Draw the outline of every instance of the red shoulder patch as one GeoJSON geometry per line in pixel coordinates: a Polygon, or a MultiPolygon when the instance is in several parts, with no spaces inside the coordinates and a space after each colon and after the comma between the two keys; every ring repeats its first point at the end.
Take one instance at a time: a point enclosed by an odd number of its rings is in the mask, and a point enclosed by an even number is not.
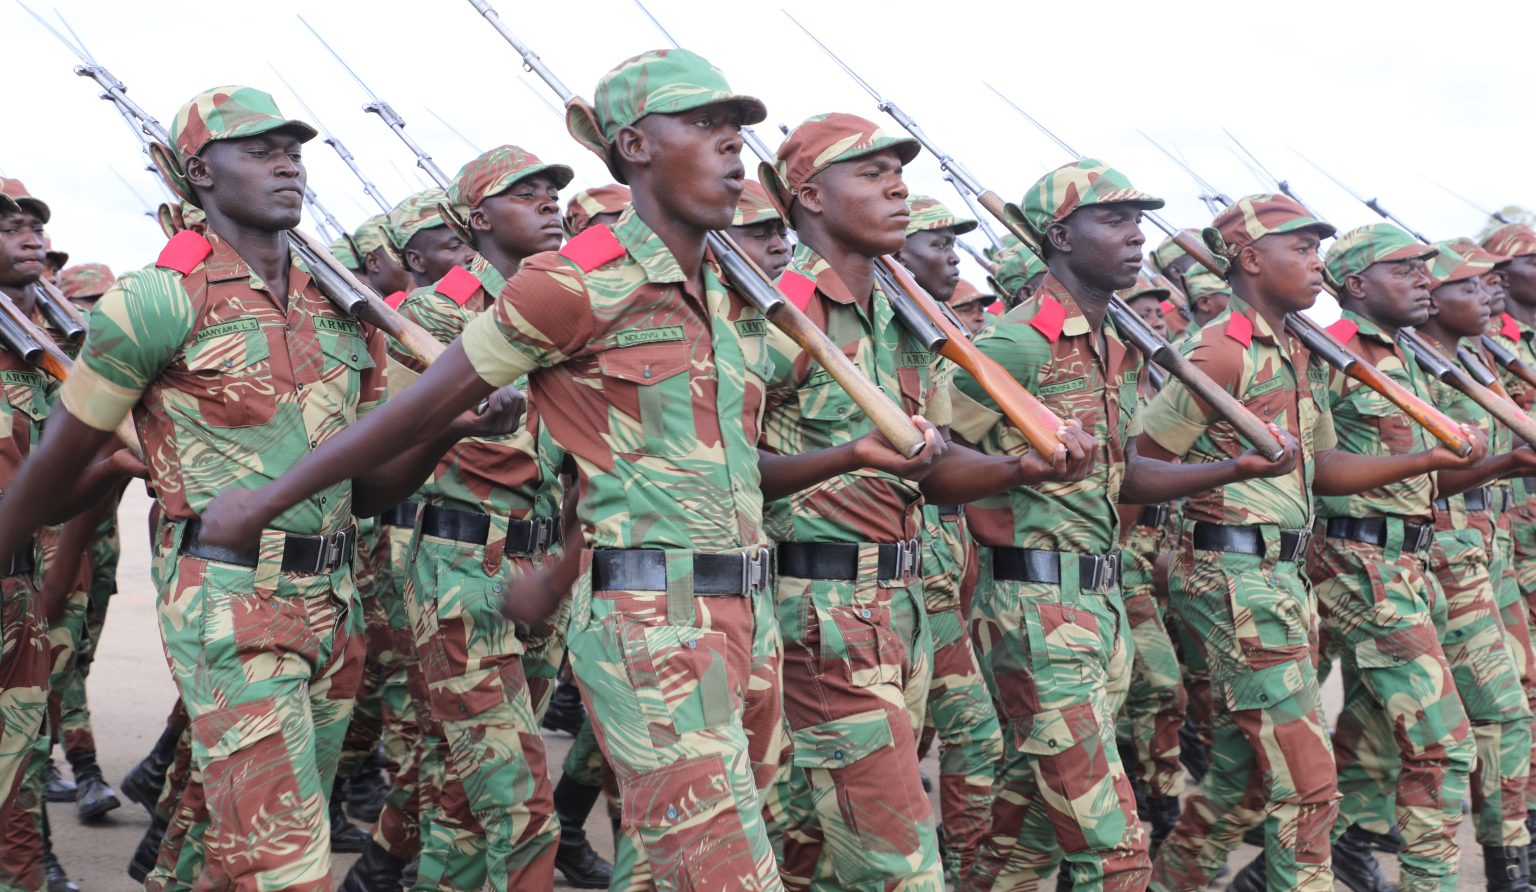
{"type": "Polygon", "coordinates": [[[784,271],[775,284],[780,292],[784,294],[797,309],[804,312],[809,305],[816,289],[815,281],[794,271],[784,271]]]}
{"type": "Polygon", "coordinates": [[[482,287],[481,281],[473,274],[461,267],[455,266],[435,285],[435,292],[452,300],[461,307],[482,287]]]}
{"type": "Polygon", "coordinates": [[[405,291],[401,290],[393,293],[383,298],[384,302],[392,309],[397,310],[409,294],[405,291]]]}
{"type": "Polygon", "coordinates": [[[986,312],[996,316],[1000,316],[1004,313],[1005,307],[1002,301],[998,300],[986,307],[986,312]]]}
{"type": "Polygon", "coordinates": [[[1502,325],[1499,333],[1504,337],[1512,341],[1518,341],[1520,336],[1520,327],[1518,321],[1507,312],[1502,314],[1502,325]]]}
{"type": "Polygon", "coordinates": [[[1059,339],[1064,325],[1065,317],[1065,309],[1057,300],[1047,294],[1041,297],[1039,310],[1032,319],[1030,324],[1044,335],[1052,344],[1059,339]]]}
{"type": "Polygon", "coordinates": [[[171,269],[184,275],[188,274],[212,252],[212,246],[205,237],[191,230],[181,230],[172,237],[160,253],[156,262],[157,267],[171,269]]]}
{"type": "Polygon", "coordinates": [[[626,250],[607,225],[591,226],[571,239],[560,249],[559,254],[574,262],[584,272],[589,272],[625,254],[626,250]]]}
{"type": "Polygon", "coordinates": [[[1225,330],[1225,334],[1243,345],[1245,348],[1251,346],[1253,327],[1251,320],[1244,315],[1235,312],[1231,314],[1225,330]]]}
{"type": "Polygon", "coordinates": [[[1326,331],[1342,344],[1352,339],[1358,331],[1358,325],[1349,320],[1342,318],[1326,327],[1326,331]]]}
{"type": "Polygon", "coordinates": [[[1165,299],[1160,302],[1159,307],[1160,311],[1165,315],[1171,314],[1176,311],[1176,307],[1171,300],[1165,299]]]}

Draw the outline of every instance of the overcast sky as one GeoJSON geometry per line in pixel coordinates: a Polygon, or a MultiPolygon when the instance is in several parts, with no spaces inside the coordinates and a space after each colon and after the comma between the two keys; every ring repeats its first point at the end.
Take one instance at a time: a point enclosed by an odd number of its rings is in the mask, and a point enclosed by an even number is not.
{"type": "MultiPolygon", "coordinates": [[[[1223,126],[1341,230],[1378,219],[1296,155],[1299,150],[1433,239],[1477,233],[1487,218],[1429,181],[1436,180],[1488,208],[1534,204],[1528,156],[1536,136],[1530,59],[1536,4],[1528,2],[1176,2],[863,2],[784,0],[788,9],[988,186],[1013,201],[1044,171],[1070,158],[982,85],[996,85],[1077,150],[1119,167],[1139,187],[1169,200],[1163,215],[1176,225],[1197,226],[1209,219],[1193,181],[1136,132],[1143,129],[1232,196],[1269,188],[1236,155],[1223,126]]],[[[390,202],[428,184],[399,140],[361,107],[369,97],[299,23],[300,12],[407,122],[409,131],[450,175],[477,152],[508,141],[578,170],[570,191],[609,181],[600,162],[571,140],[543,100],[554,98],[467,0],[172,3],[146,0],[58,0],[58,7],[98,60],[128,85],[131,97],[169,126],[180,103],[206,87],[240,82],[273,92],[285,114],[322,123],[341,139],[390,202]],[[274,65],[321,119],[313,120],[274,73],[274,65]]],[[[165,199],[127,127],[91,82],[71,73],[77,60],[17,5],[0,5],[0,34],[5,35],[7,126],[0,167],[53,207],[52,242],[75,262],[104,261],[120,272],[152,261],[165,239],[145,209],[165,199]]],[[[851,111],[900,129],[781,13],[778,5],[647,0],[676,39],[721,67],[735,89],[763,98],[770,118],[756,129],[773,148],[782,137],[777,127],[825,111],[851,111]]],[[[623,58],[666,43],[631,0],[575,0],[541,4],[496,0],[504,20],[572,89],[589,98],[600,75],[623,58]]],[[[344,226],[354,227],[377,209],[331,149],[318,139],[305,148],[310,186],[344,226]]],[[[959,204],[926,152],[907,168],[910,188],[959,204]]],[[[1163,236],[1147,224],[1148,250],[1163,236]]]]}

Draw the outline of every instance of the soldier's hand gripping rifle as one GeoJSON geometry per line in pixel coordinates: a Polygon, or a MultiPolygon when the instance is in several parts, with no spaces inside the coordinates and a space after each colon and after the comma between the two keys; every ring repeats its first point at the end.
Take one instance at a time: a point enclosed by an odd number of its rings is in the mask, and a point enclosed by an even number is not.
{"type": "MultiPolygon", "coordinates": [[[[64,381],[72,368],[73,361],[60,350],[49,335],[37,327],[6,294],[0,291],[0,345],[57,381],[64,381]]],[[[140,461],[144,459],[132,416],[125,416],[116,429],[116,437],[140,461]]]]}
{"type": "MultiPolygon", "coordinates": [[[[1277,459],[1284,451],[1267,425],[1197,368],[1142,321],[1117,294],[1109,301],[1108,312],[1117,329],[1150,360],[1165,368],[1232,425],[1246,439],[1270,460],[1277,459]]],[[[999,221],[1031,251],[1040,252],[1037,240],[1007,208],[1005,201],[994,192],[984,188],[976,178],[950,155],[940,150],[912,118],[861,78],[807,29],[791,16],[792,21],[851,77],[876,99],[878,108],[891,116],[939,161],[940,166],[975,197],[976,201],[999,221]]]]}
{"type": "MultiPolygon", "coordinates": [[[[708,247],[731,285],[771,321],[810,354],[855,401],[885,437],[903,454],[914,455],[924,447],[924,437],[908,416],[868,379],[831,340],[777,290],[766,274],[756,267],[723,232],[709,232],[707,238],[708,247]]],[[[591,107],[561,82],[534,52],[508,29],[488,0],[470,0],[471,4],[520,56],[526,69],[540,77],[567,107],[568,113],[593,114],[591,107]]]]}

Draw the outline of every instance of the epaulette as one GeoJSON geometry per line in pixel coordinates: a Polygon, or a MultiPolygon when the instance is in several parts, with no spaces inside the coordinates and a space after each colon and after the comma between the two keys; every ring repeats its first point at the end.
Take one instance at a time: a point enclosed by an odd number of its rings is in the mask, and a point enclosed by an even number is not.
{"type": "Polygon", "coordinates": [[[1171,300],[1165,299],[1160,302],[1159,306],[1160,312],[1166,315],[1175,312],[1177,308],[1172,302],[1171,300]]]}
{"type": "Polygon", "coordinates": [[[1346,343],[1353,338],[1358,331],[1358,325],[1350,320],[1342,318],[1327,326],[1326,331],[1341,343],[1346,343]]]}
{"type": "Polygon", "coordinates": [[[815,281],[797,272],[791,271],[784,271],[776,282],[777,287],[799,311],[804,312],[809,305],[816,289],[815,281]]]}
{"type": "Polygon", "coordinates": [[[185,276],[198,266],[213,250],[210,242],[200,234],[191,230],[181,230],[172,237],[159,254],[155,265],[160,268],[171,269],[185,276]]]}
{"type": "Polygon", "coordinates": [[[1502,314],[1502,325],[1499,333],[1504,337],[1512,341],[1518,341],[1520,336],[1520,326],[1517,320],[1507,312],[1502,314]]]}
{"type": "Polygon", "coordinates": [[[998,300],[989,305],[985,308],[988,313],[997,316],[1001,316],[1005,311],[1005,304],[1000,300],[998,300]]]}
{"type": "Polygon", "coordinates": [[[1039,309],[1031,320],[1030,325],[1043,334],[1052,343],[1056,342],[1059,338],[1063,329],[1066,313],[1064,307],[1052,296],[1046,294],[1041,296],[1039,303],[1039,309]]]}
{"type": "Polygon", "coordinates": [[[455,266],[441,278],[434,288],[436,292],[452,300],[461,307],[482,287],[482,283],[476,276],[462,267],[455,266]]]}
{"type": "Polygon", "coordinates": [[[575,263],[584,272],[590,272],[607,263],[624,255],[626,250],[607,225],[598,225],[589,227],[570,240],[559,250],[559,254],[575,263]]]}
{"type": "Polygon", "coordinates": [[[399,290],[383,298],[384,301],[391,309],[398,310],[400,306],[408,296],[408,292],[403,290],[399,290]]]}
{"type": "Polygon", "coordinates": [[[1225,334],[1245,347],[1251,346],[1253,327],[1251,320],[1241,313],[1232,312],[1225,330],[1225,334]]]}

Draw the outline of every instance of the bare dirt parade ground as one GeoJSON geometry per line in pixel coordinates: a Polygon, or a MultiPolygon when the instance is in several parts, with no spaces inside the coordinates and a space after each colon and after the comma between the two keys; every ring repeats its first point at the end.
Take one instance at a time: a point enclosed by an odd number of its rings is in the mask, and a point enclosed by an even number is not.
{"type": "MultiPolygon", "coordinates": [[[[112,600],[105,631],[89,679],[89,699],[101,766],[113,787],[149,751],[177,694],[165,663],[154,608],[155,594],[150,582],[145,523],[149,502],[142,485],[130,485],[119,512],[124,550],[118,572],[119,592],[112,600]]],[[[149,822],[147,812],[124,799],[124,806],[89,826],[80,824],[70,803],[49,805],[55,849],[71,878],[88,892],[140,888],[126,874],[126,864],[149,822]]],[[[1469,819],[1462,821],[1459,837],[1463,852],[1458,890],[1484,889],[1481,855],[1469,819]]],[[[596,848],[605,857],[612,857],[612,839],[604,806],[600,803],[586,826],[596,848]]],[[[572,741],[568,735],[546,731],[544,737],[549,750],[548,763],[557,771],[572,741]]],[[[1336,672],[1324,690],[1325,704],[1332,717],[1339,707],[1341,694],[1336,672]]],[[[1258,851],[1244,844],[1229,861],[1234,872],[1251,859],[1258,851]]],[[[338,885],[357,856],[336,855],[333,872],[338,885]]],[[[1395,859],[1378,855],[1389,881],[1397,878],[1395,859]]],[[[937,760],[931,754],[923,767],[930,777],[938,778],[937,760]]],[[[67,765],[56,751],[57,761],[68,777],[67,765]]],[[[1211,888],[1222,889],[1228,880],[1224,878],[1211,888]]],[[[558,877],[554,888],[568,888],[558,877]]],[[[1052,879],[1043,888],[1055,888],[1052,879]]]]}

